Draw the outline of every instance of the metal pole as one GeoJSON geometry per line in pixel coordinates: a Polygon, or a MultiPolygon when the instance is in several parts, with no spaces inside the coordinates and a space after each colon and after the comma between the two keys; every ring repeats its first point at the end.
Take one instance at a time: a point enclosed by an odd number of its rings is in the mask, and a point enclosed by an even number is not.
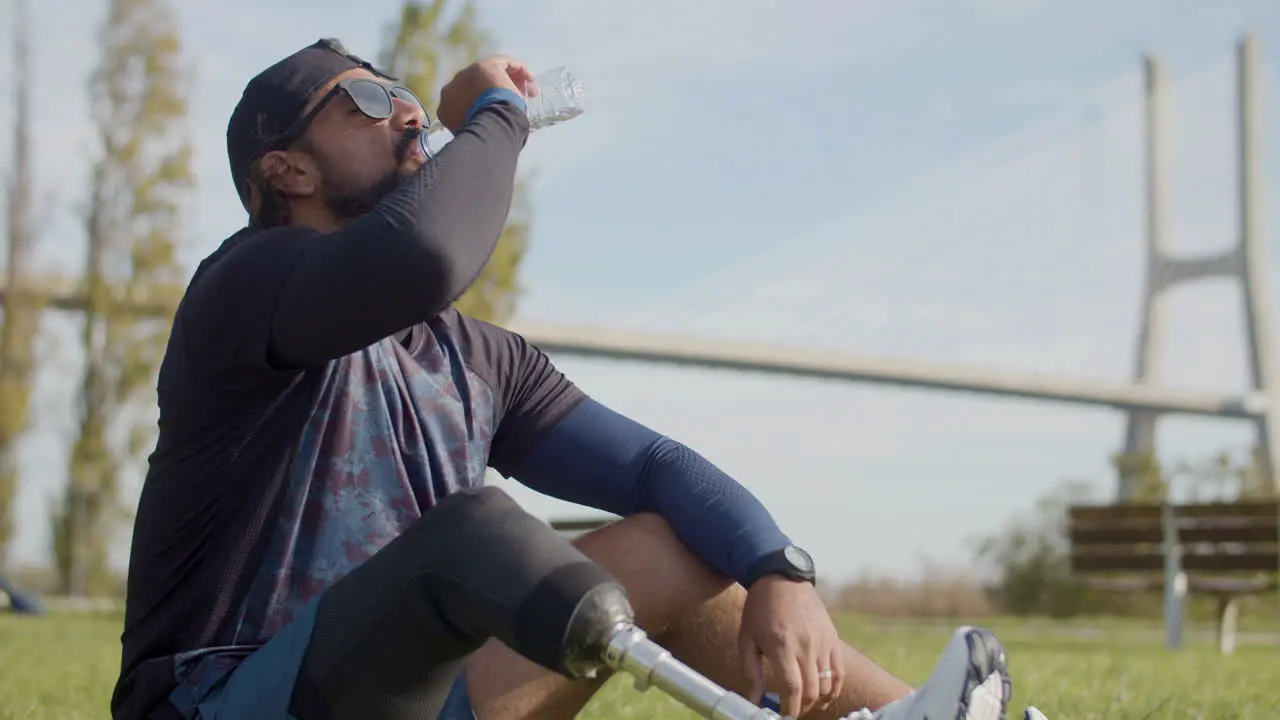
{"type": "Polygon", "coordinates": [[[616,627],[610,638],[605,653],[604,664],[611,669],[627,673],[634,678],[636,690],[643,692],[650,687],[657,687],[702,717],[711,720],[779,720],[779,714],[769,709],[758,706],[737,694],[726,690],[678,660],[669,652],[649,639],[642,629],[631,625],[616,627]]]}
{"type": "Polygon", "coordinates": [[[1166,497],[1163,502],[1161,510],[1164,564],[1164,606],[1166,646],[1169,650],[1179,650],[1183,643],[1183,619],[1185,602],[1188,586],[1187,578],[1182,568],[1182,549],[1177,524],[1177,519],[1170,498],[1166,497]]]}

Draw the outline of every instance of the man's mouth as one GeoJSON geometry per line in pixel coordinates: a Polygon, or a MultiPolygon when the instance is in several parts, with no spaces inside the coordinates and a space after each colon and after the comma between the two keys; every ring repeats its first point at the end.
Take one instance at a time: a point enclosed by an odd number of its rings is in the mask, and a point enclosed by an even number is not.
{"type": "Polygon", "coordinates": [[[428,156],[425,145],[426,137],[426,133],[418,132],[408,134],[404,137],[398,154],[402,163],[411,159],[422,160],[426,160],[428,156]]]}

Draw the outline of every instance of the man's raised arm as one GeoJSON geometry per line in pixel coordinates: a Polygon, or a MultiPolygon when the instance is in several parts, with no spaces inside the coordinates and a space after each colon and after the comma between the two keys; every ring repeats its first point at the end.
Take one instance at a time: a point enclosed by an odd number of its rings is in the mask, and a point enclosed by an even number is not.
{"type": "Polygon", "coordinates": [[[288,367],[307,366],[345,355],[438,314],[466,290],[479,274],[495,248],[510,210],[518,157],[529,132],[523,104],[507,100],[483,105],[454,139],[367,214],[336,231],[306,239],[278,293],[269,339],[272,361],[288,367]]]}

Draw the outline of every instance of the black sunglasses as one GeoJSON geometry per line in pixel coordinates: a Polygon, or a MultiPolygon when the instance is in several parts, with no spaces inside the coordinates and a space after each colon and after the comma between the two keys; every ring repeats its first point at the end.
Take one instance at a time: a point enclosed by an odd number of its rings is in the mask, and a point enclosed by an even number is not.
{"type": "MultiPolygon", "coordinates": [[[[425,115],[425,107],[418,97],[408,88],[401,85],[383,83],[369,78],[348,78],[338,82],[306,113],[293,122],[272,144],[274,149],[284,149],[300,138],[314,119],[325,106],[341,93],[346,93],[362,113],[372,119],[386,119],[394,114],[394,100],[398,99],[424,109],[425,115]]],[[[430,124],[428,119],[424,123],[424,127],[430,124]]]]}

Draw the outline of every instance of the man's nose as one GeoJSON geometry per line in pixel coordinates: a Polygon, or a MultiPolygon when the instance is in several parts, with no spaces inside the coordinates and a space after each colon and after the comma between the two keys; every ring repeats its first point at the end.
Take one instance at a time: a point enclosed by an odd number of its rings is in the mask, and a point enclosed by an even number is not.
{"type": "Polygon", "coordinates": [[[398,131],[410,128],[422,128],[425,121],[425,110],[417,103],[397,98],[393,98],[394,107],[392,123],[398,131]]]}

